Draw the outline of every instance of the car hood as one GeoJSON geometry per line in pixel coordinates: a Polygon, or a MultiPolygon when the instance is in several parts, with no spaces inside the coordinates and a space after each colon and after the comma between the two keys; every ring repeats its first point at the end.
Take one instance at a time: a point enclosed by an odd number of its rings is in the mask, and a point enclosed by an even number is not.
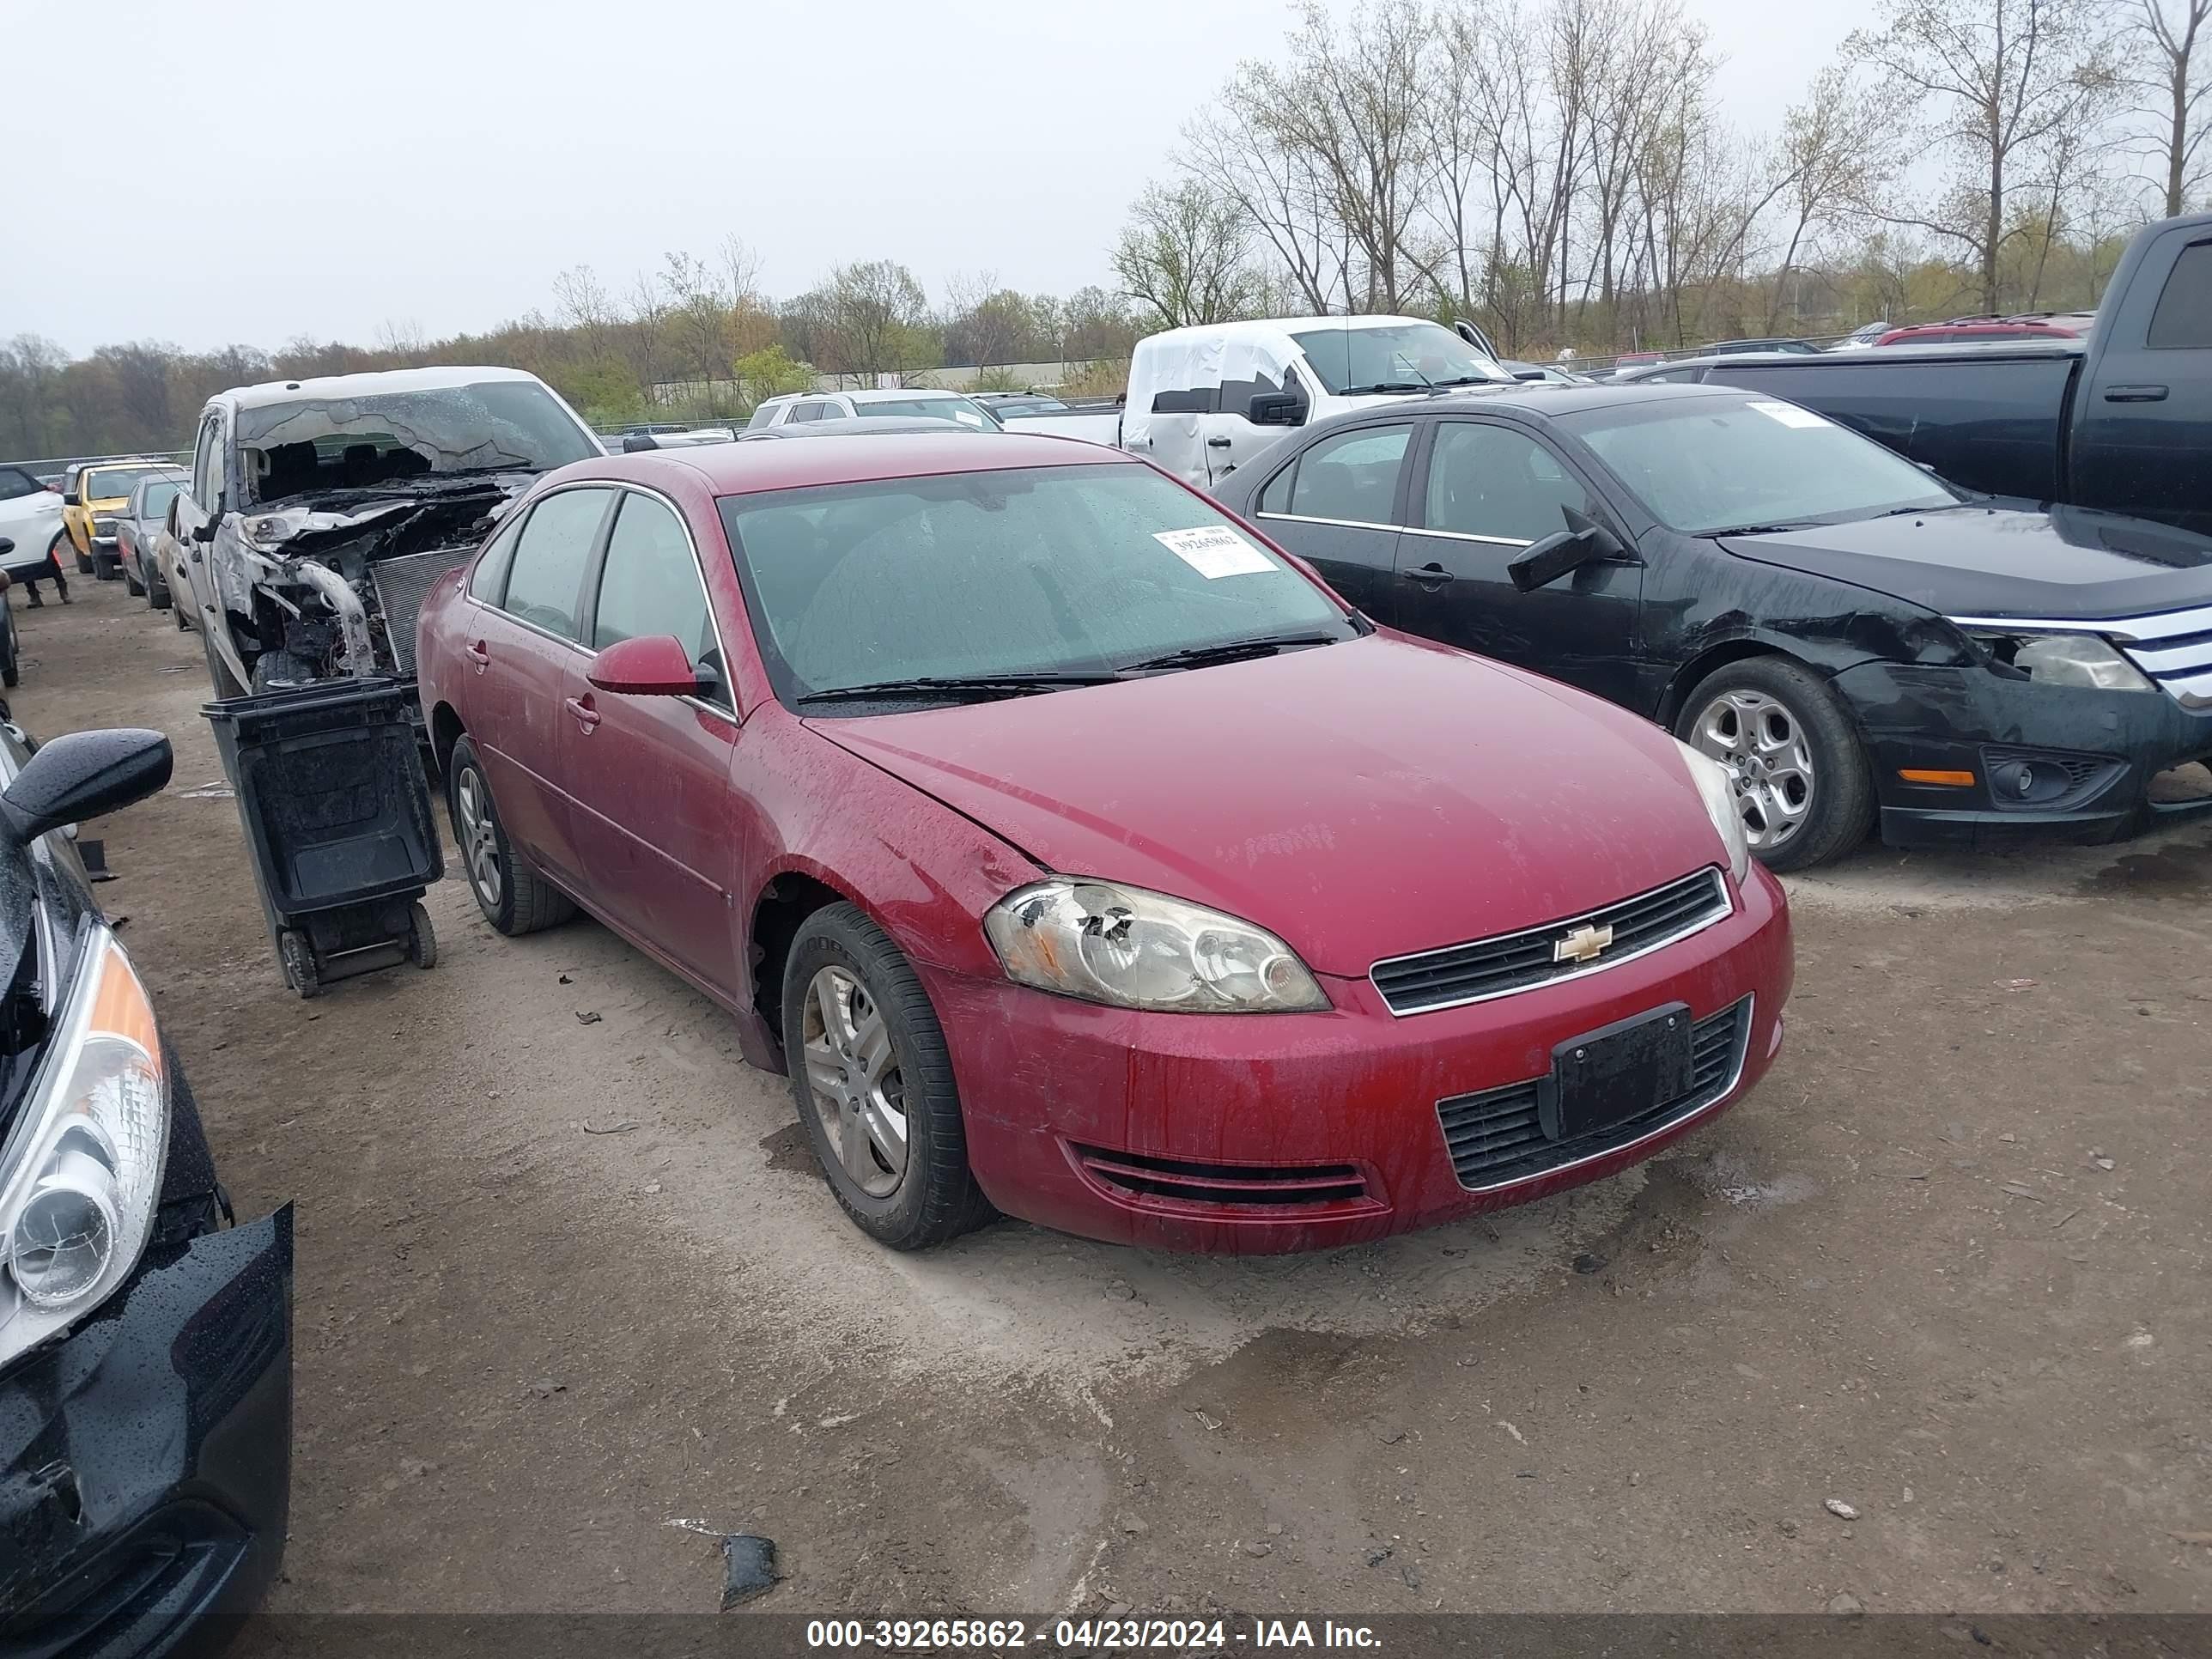
{"type": "Polygon", "coordinates": [[[1764,535],[1726,538],[1721,544],[1736,556],[1852,583],[1946,615],[2069,618],[2118,617],[2212,603],[2212,538],[2124,515],[2063,506],[2043,511],[2014,504],[1979,505],[1764,535]]]}
{"type": "Polygon", "coordinates": [[[1562,686],[1447,648],[1386,632],[1339,645],[1133,681],[987,703],[854,719],[808,719],[810,729],[978,822],[1053,871],[1129,883],[1212,906],[1276,932],[1318,971],[1356,977],[1378,959],[1560,920],[1721,861],[1723,849],[1669,736],[1620,709],[1562,686]]]}

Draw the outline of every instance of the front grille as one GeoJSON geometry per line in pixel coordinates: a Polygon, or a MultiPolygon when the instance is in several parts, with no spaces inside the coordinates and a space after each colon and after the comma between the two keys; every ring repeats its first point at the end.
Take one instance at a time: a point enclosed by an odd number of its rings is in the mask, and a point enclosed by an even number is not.
{"type": "Polygon", "coordinates": [[[391,558],[372,564],[370,572],[396,667],[402,677],[410,678],[416,674],[416,635],[418,614],[437,581],[452,572],[474,552],[473,546],[462,546],[391,558]]]}
{"type": "Polygon", "coordinates": [[[1680,939],[1729,914],[1732,904],[1719,869],[1709,868],[1608,907],[1510,934],[1376,963],[1370,977],[1394,1015],[1406,1015],[1445,1008],[1523,990],[1559,979],[1615,964],[1680,939]],[[1557,948],[1569,933],[1584,927],[1613,930],[1603,952],[1589,961],[1559,960],[1557,948]]]}
{"type": "Polygon", "coordinates": [[[2118,643],[2119,648],[2158,685],[2191,710],[2212,710],[2212,606],[2125,620],[2108,624],[2093,624],[2118,643]]]}
{"type": "Polygon", "coordinates": [[[1463,1188],[1478,1190],[1537,1175],[1616,1149],[1715,1103],[1728,1092],[1741,1073],[1751,1023],[1752,999],[1747,995],[1727,1009],[1695,1023],[1692,1028],[1692,1083],[1685,1095],[1639,1115],[1564,1142],[1547,1137],[1540,1121],[1539,1079],[1443,1100],[1437,1109],[1455,1174],[1463,1188]]]}
{"type": "Polygon", "coordinates": [[[1218,1164],[1188,1161],[1076,1145],[1073,1149],[1085,1172],[1102,1185],[1127,1197],[1250,1209],[1355,1203],[1370,1200],[1365,1180],[1356,1166],[1341,1164],[1279,1166],[1218,1164]]]}

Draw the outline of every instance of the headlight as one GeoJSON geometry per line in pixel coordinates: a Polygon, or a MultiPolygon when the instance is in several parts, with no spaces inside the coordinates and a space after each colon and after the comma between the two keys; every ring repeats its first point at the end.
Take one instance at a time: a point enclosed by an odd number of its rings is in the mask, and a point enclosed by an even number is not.
{"type": "Polygon", "coordinates": [[[132,1273],[150,1232],[161,1184],[170,1126],[168,1087],[151,1006],[125,952],[104,927],[93,933],[67,1004],[57,1020],[46,1060],[0,1162],[0,1364],[76,1322],[105,1300],[132,1273]]]}
{"type": "Polygon", "coordinates": [[[297,521],[285,514],[273,514],[245,518],[240,523],[240,532],[242,539],[250,546],[264,550],[273,548],[291,538],[297,532],[297,521]]]}
{"type": "Polygon", "coordinates": [[[1132,1008],[1185,1012],[1267,1012],[1324,1010],[1330,1005],[1310,971],[1283,941],[1261,929],[1221,913],[1141,889],[1071,878],[1057,878],[1019,889],[992,908],[984,919],[985,929],[1011,980],[1085,1000],[1132,1008]]]}
{"type": "Polygon", "coordinates": [[[1696,786],[1711,822],[1727,849],[1729,872],[1739,884],[1747,877],[1750,858],[1747,833],[1729,771],[1713,759],[1677,739],[1677,746],[1692,780],[1696,786]]]}
{"type": "Polygon", "coordinates": [[[2031,681],[2088,688],[2134,691],[2154,691],[2157,687],[2107,641],[2094,635],[2008,635],[1978,633],[1975,637],[2000,660],[2027,674],[2031,681]]]}
{"type": "Polygon", "coordinates": [[[119,520],[114,515],[95,515],[93,520],[93,530],[97,536],[113,537],[119,520]]]}

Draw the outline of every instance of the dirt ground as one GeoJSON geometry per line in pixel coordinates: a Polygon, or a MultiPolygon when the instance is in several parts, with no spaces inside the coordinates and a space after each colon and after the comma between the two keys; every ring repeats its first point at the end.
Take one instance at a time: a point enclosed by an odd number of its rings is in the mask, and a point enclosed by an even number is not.
{"type": "Polygon", "coordinates": [[[1873,1610],[2179,1611],[2212,1608],[2212,825],[2113,848],[1957,859],[1872,853],[1794,888],[1799,973],[1783,1059],[1748,1103],[1640,1171],[1501,1217],[1328,1255],[1244,1262],[1132,1253],[1006,1223],[919,1259],[882,1253],[847,1224],[812,1169],[785,1082],[747,1070],[710,1005],[589,921],[511,942],[483,924],[458,872],[429,894],[443,960],[368,976],[305,1005],[285,991],[263,931],[237,817],[198,707],[208,694],[198,638],[89,579],[70,609],[16,610],[26,663],[15,712],[35,734],[124,723],[166,730],[179,757],[167,793],[95,826],[120,879],[98,890],[155,991],[242,1218],[298,1200],[293,1535],[273,1611],[711,1610],[725,1531],[773,1536],[787,1577],[761,1610],[1018,1613],[1815,1610],[1847,1594],[1873,1610]]]}

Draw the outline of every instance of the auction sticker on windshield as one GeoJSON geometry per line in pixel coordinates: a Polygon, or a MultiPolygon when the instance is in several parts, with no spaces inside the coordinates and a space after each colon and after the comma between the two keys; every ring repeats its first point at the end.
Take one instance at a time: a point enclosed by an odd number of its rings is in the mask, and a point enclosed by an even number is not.
{"type": "Polygon", "coordinates": [[[1267,554],[1226,526],[1154,532],[1154,538],[1209,580],[1242,574],[1265,574],[1280,568],[1267,554]]]}
{"type": "Polygon", "coordinates": [[[1749,404],[1749,407],[1788,427],[1802,428],[1822,427],[1831,424],[1824,417],[1814,412],[1787,403],[1767,401],[1755,401],[1749,404]]]}

